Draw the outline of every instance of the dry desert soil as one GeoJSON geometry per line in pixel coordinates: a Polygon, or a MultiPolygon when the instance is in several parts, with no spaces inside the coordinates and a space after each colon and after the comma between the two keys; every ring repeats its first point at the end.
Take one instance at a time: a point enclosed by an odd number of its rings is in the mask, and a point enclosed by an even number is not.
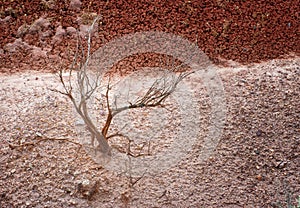
{"type": "MultiPolygon", "coordinates": [[[[0,207],[191,207],[277,207],[300,207],[300,53],[299,0],[254,1],[248,0],[151,1],[35,0],[1,0],[0,7],[0,207]],[[169,148],[181,132],[182,150],[194,131],[195,141],[181,159],[161,172],[159,165],[139,176],[114,171],[98,163],[93,156],[78,144],[81,136],[76,125],[76,114],[68,98],[50,89],[61,89],[61,84],[55,73],[62,67],[67,70],[76,46],[77,34],[84,39],[95,16],[101,16],[93,35],[91,47],[94,52],[114,39],[139,32],[158,31],[179,36],[196,44],[211,62],[210,66],[216,73],[214,78],[219,80],[221,92],[210,91],[199,74],[193,74],[184,81],[191,99],[180,99],[195,104],[191,108],[174,105],[159,116],[148,111],[134,111],[112,125],[121,126],[128,121],[134,128],[130,135],[138,135],[137,144],[142,139],[151,140],[152,156],[169,148]],[[211,140],[214,147],[209,153],[205,152],[205,141],[211,129],[222,133],[211,140]],[[220,125],[213,123],[215,113],[214,106],[226,114],[220,125]],[[149,115],[159,118],[159,129],[143,120],[151,119],[149,115]],[[180,128],[190,115],[193,119],[191,129],[180,128]],[[219,96],[223,100],[215,102],[214,98],[219,96]]],[[[115,63],[110,69],[110,76],[120,80],[128,80],[144,70],[149,72],[144,77],[151,77],[163,55],[148,52],[129,56],[115,63]]],[[[182,96],[178,94],[167,101],[172,103],[182,96]]],[[[104,117],[107,112],[101,112],[104,117]]]]}

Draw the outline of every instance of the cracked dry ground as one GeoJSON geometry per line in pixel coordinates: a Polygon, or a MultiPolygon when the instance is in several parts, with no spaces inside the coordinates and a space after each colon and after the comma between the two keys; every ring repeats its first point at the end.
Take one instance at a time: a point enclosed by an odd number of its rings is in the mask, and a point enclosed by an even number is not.
{"type": "MultiPolygon", "coordinates": [[[[0,207],[286,207],[290,204],[296,205],[300,190],[300,123],[300,86],[299,33],[299,1],[171,1],[132,1],[130,5],[124,1],[50,1],[13,1],[1,1],[0,71],[4,73],[0,78],[0,207]],[[81,149],[75,144],[52,140],[43,141],[38,144],[24,148],[11,148],[9,144],[16,144],[39,141],[45,135],[51,138],[76,140],[78,136],[74,129],[72,107],[66,98],[50,91],[46,87],[58,87],[59,83],[50,72],[59,66],[58,61],[67,58],[66,49],[73,47],[72,28],[85,32],[85,26],[95,14],[101,14],[103,18],[93,44],[94,50],[116,37],[140,31],[157,30],[176,34],[193,41],[198,39],[198,46],[217,64],[223,64],[228,66],[215,66],[223,82],[227,105],[227,118],[223,134],[214,153],[205,161],[198,160],[201,150],[201,139],[180,163],[176,164],[170,170],[154,176],[146,175],[139,180],[109,171],[98,165],[81,149]],[[22,26],[31,26],[41,17],[44,25],[21,32],[22,26]],[[240,65],[228,60],[232,60],[245,64],[240,65]],[[47,71],[42,74],[32,70],[47,71]],[[286,59],[277,59],[287,56],[291,57],[286,59]],[[253,64],[260,61],[265,61],[259,64],[253,64]]],[[[133,70],[140,66],[155,66],[153,54],[143,54],[130,57],[114,66],[116,70],[133,70]]],[[[202,85],[197,87],[199,110],[204,116],[204,121],[209,121],[211,103],[202,85]]]]}

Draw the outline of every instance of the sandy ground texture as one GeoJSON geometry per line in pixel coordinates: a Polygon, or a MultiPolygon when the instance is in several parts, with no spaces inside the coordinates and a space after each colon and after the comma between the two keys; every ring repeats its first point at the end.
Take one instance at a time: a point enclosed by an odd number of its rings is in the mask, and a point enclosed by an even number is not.
{"type": "MultiPolygon", "coordinates": [[[[108,170],[98,164],[76,143],[79,138],[74,123],[74,112],[67,98],[48,89],[60,89],[60,83],[54,74],[34,72],[0,76],[1,109],[0,148],[0,207],[285,207],[289,204],[296,205],[300,190],[300,144],[300,101],[300,71],[299,58],[294,59],[276,60],[246,66],[239,66],[233,62],[230,67],[215,67],[223,83],[227,108],[226,121],[223,133],[214,151],[206,160],[201,160],[201,151],[203,144],[203,139],[206,135],[212,107],[211,99],[207,95],[205,88],[199,81],[194,90],[198,93],[195,97],[199,114],[200,125],[197,129],[198,135],[197,140],[184,158],[165,171],[154,174],[146,174],[141,177],[136,177],[108,170]],[[20,147],[14,146],[28,144],[33,144],[20,147]]],[[[162,135],[156,145],[158,151],[168,147],[162,135]]],[[[171,127],[178,124],[166,113],[166,119],[171,127]]],[[[193,83],[193,75],[185,82],[193,83]]],[[[172,113],[178,114],[175,107],[172,113]]],[[[172,134],[166,130],[165,135],[172,134]]]]}
{"type": "MultiPolygon", "coordinates": [[[[46,0],[3,0],[0,5],[0,90],[0,207],[287,207],[291,204],[296,205],[296,200],[300,193],[300,163],[299,155],[300,129],[299,125],[300,113],[299,55],[300,49],[299,22],[300,0],[248,1],[214,0],[142,1],[72,0],[68,1],[46,0]],[[77,142],[85,138],[78,131],[78,121],[68,99],[48,89],[61,87],[57,78],[50,73],[62,67],[68,67],[72,58],[78,36],[85,40],[90,24],[96,16],[101,16],[93,31],[92,52],[125,35],[148,31],[159,31],[177,35],[197,45],[213,63],[223,83],[224,89],[217,100],[222,108],[218,109],[203,81],[194,75],[184,82],[192,89],[191,98],[182,99],[186,105],[190,102],[197,107],[182,112],[179,105],[170,105],[168,110],[156,111],[134,111],[121,116],[112,126],[112,130],[117,130],[129,121],[135,121],[123,129],[136,136],[133,150],[160,154],[175,144],[183,142],[184,157],[167,170],[153,173],[161,167],[152,167],[152,173],[137,177],[104,168],[93,160],[77,142]],[[212,141],[210,154],[203,154],[206,139],[211,129],[219,130],[220,124],[210,125],[220,110],[226,110],[226,120],[221,137],[212,141]],[[187,128],[180,128],[187,119],[193,119],[192,125],[186,121],[187,128]],[[154,124],[160,124],[158,129],[152,130],[154,124]],[[19,148],[14,146],[29,144],[19,148]]],[[[114,65],[112,69],[124,81],[133,78],[130,73],[140,67],[157,67],[161,57],[154,53],[143,53],[126,57],[114,65]]],[[[111,140],[116,147],[124,148],[124,140],[111,140]]],[[[175,95],[169,102],[177,101],[175,95]]],[[[116,50],[114,54],[119,56],[120,51],[116,50]]],[[[106,115],[101,110],[100,115],[106,115]]]]}

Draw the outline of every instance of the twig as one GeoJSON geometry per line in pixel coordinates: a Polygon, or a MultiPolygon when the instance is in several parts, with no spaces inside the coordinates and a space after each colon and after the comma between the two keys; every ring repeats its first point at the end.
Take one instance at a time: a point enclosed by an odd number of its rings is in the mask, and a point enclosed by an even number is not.
{"type": "Polygon", "coordinates": [[[142,153],[136,154],[134,154],[131,150],[131,142],[134,140],[132,140],[127,136],[120,133],[115,133],[117,134],[110,135],[109,138],[115,137],[118,136],[123,137],[128,140],[128,144],[126,152],[125,150],[121,150],[121,149],[115,146],[112,148],[114,148],[121,153],[125,154],[134,158],[142,157],[146,156],[150,156],[151,155],[149,150],[150,148],[150,142],[148,145],[148,152],[145,154],[140,154],[142,153]]]}
{"type": "Polygon", "coordinates": [[[59,138],[50,138],[43,136],[45,137],[35,142],[28,142],[23,144],[17,145],[9,143],[9,147],[12,149],[18,148],[21,147],[30,146],[34,146],[44,141],[61,141],[68,142],[81,146],[83,145],[79,143],[65,138],[57,139],[59,138]]]}
{"type": "Polygon", "coordinates": [[[128,125],[126,124],[120,129],[122,130],[120,130],[116,133],[106,137],[107,140],[117,136],[123,136],[124,138],[124,135],[120,133],[123,129],[126,129],[124,128],[128,125]]]}
{"type": "Polygon", "coordinates": [[[137,179],[133,181],[133,178],[130,174],[130,184],[132,188],[138,181],[139,181],[144,177],[145,173],[145,172],[141,175],[143,176],[138,177],[137,179]]]}

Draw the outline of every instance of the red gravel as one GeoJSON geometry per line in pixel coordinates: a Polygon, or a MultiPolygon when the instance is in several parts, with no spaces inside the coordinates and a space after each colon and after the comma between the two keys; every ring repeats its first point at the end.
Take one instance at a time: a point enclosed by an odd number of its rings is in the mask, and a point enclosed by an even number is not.
{"type": "Polygon", "coordinates": [[[53,44],[51,42],[57,28],[60,24],[64,29],[70,26],[79,28],[77,17],[92,12],[101,14],[103,18],[98,39],[95,39],[95,49],[113,38],[140,31],[156,30],[178,34],[192,41],[198,40],[199,47],[216,63],[220,63],[220,59],[230,59],[244,64],[293,55],[299,55],[300,49],[300,31],[299,22],[300,0],[289,1],[279,0],[255,1],[251,0],[245,1],[216,0],[212,1],[207,0],[199,1],[130,1],[91,1],[83,0],[80,10],[70,10],[69,1],[57,1],[53,4],[44,2],[52,2],[36,0],[28,1],[15,0],[2,2],[0,14],[1,19],[0,30],[0,72],[11,72],[31,69],[38,70],[50,70],[51,58],[58,54],[64,58],[67,45],[71,42],[69,36],[65,36],[65,41],[53,44]],[[41,16],[50,20],[49,36],[42,39],[38,33],[26,33],[20,37],[30,45],[49,49],[46,57],[33,57],[31,51],[25,49],[12,53],[4,49],[8,43],[13,43],[17,38],[18,28],[25,23],[30,25],[41,16]]]}

